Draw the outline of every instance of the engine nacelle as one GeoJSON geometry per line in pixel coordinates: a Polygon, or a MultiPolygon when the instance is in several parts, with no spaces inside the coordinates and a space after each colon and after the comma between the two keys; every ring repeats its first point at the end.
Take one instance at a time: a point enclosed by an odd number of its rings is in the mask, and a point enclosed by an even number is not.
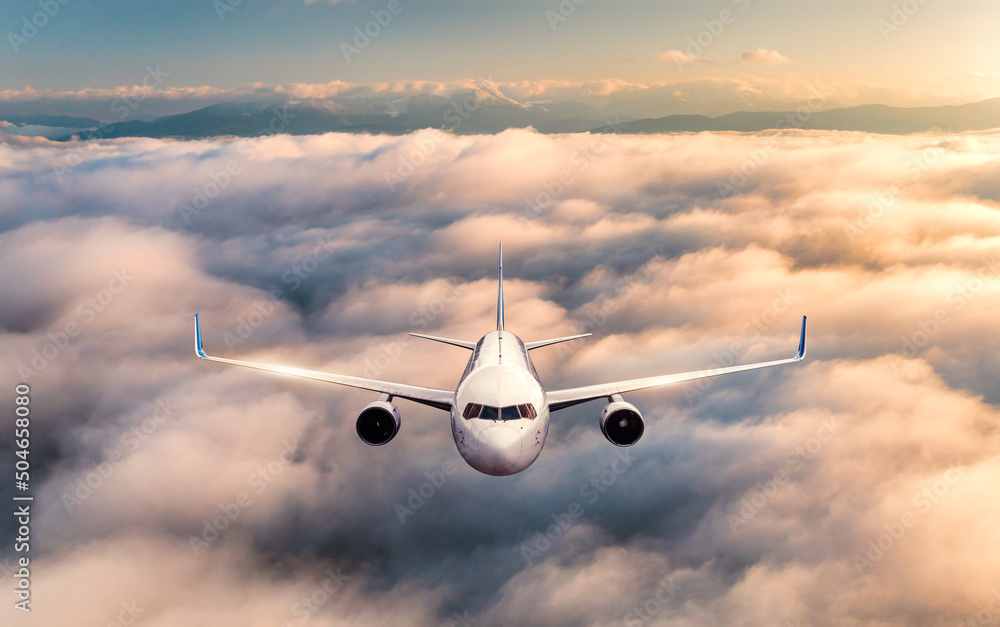
{"type": "Polygon", "coordinates": [[[364,407],[357,418],[356,429],[359,436],[362,441],[372,446],[381,446],[392,440],[398,432],[401,424],[400,412],[391,402],[378,400],[371,403],[364,407]]]}
{"type": "Polygon", "coordinates": [[[617,446],[626,447],[633,445],[640,439],[644,431],[644,425],[642,417],[638,409],[632,404],[622,401],[615,401],[605,406],[601,413],[599,421],[602,432],[609,441],[617,446]]]}

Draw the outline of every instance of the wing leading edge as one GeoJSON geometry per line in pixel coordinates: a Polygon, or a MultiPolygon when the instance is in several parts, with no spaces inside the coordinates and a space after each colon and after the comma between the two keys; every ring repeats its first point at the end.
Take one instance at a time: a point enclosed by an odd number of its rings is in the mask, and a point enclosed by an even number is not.
{"type": "Polygon", "coordinates": [[[649,377],[547,392],[549,410],[554,411],[592,400],[644,389],[705,378],[738,372],[774,366],[800,361],[806,356],[806,316],[803,316],[798,351],[796,355],[791,358],[745,365],[727,367],[677,374],[649,377]]]}
{"type": "Polygon", "coordinates": [[[204,352],[198,314],[195,314],[196,328],[196,352],[199,357],[206,360],[297,377],[332,383],[394,396],[447,411],[451,409],[454,393],[451,391],[336,374],[326,373],[282,366],[260,364],[211,356],[204,352]]]}

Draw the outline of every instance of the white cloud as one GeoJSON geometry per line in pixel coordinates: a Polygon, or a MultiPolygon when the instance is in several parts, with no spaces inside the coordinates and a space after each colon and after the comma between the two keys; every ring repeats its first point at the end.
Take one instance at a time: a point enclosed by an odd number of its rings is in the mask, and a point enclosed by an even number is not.
{"type": "MultiPolygon", "coordinates": [[[[655,620],[675,624],[957,624],[987,605],[1000,567],[995,490],[998,458],[995,313],[1000,307],[996,164],[1000,141],[996,134],[891,136],[790,130],[757,134],[549,135],[518,129],[493,136],[444,136],[391,192],[385,179],[431,138],[428,132],[402,137],[340,134],[261,137],[250,159],[243,141],[114,140],[81,144],[41,141],[0,143],[0,284],[0,378],[9,381],[73,321],[82,328],[31,380],[43,428],[32,435],[40,452],[36,534],[46,542],[36,570],[40,620],[47,624],[112,622],[123,602],[137,601],[148,624],[442,624],[467,614],[483,625],[518,624],[532,616],[572,625],[620,623],[673,579],[678,589],[658,606],[655,620]],[[595,337],[568,348],[536,352],[541,379],[552,387],[791,355],[801,313],[811,314],[809,358],[785,369],[632,395],[649,422],[629,469],[591,503],[580,491],[617,458],[596,427],[597,403],[556,413],[546,451],[528,471],[503,481],[477,474],[457,457],[445,413],[401,402],[404,426],[391,445],[372,450],[355,437],[353,419],[371,395],[197,361],[192,352],[192,313],[202,312],[206,346],[216,353],[360,375],[374,366],[379,377],[441,387],[454,385],[464,365],[462,350],[400,338],[409,329],[474,340],[492,323],[496,240],[507,247],[507,326],[528,340],[595,329],[595,337]],[[585,511],[542,557],[528,566],[521,548],[577,501],[585,511]],[[254,499],[200,557],[189,543],[244,490],[254,499]],[[236,161],[241,169],[188,224],[175,207],[236,161]],[[456,465],[444,484],[401,526],[393,509],[447,462],[456,465]],[[339,565],[352,578],[304,621],[292,609],[339,565]],[[853,561],[907,512],[919,517],[862,575],[853,561]],[[781,470],[789,479],[734,530],[729,516],[781,470]],[[84,501],[69,512],[65,500],[118,449],[124,456],[84,501]],[[79,311],[124,267],[136,278],[92,317],[79,311]],[[148,422],[159,399],[171,399],[175,409],[134,447],[121,437],[148,422]],[[85,161],[57,182],[51,165],[80,149],[85,161]],[[259,494],[248,480],[274,461],[278,470],[259,494]],[[915,495],[938,486],[937,502],[917,508],[915,495]],[[964,468],[960,482],[935,484],[957,462],[964,468]],[[934,162],[914,176],[906,164],[930,154],[934,162]],[[287,440],[300,444],[292,462],[278,461],[287,440]],[[294,268],[312,268],[293,289],[294,268]],[[876,204],[898,183],[891,203],[876,204]]],[[[8,388],[0,390],[0,405],[13,406],[8,388]]]]}
{"type": "Polygon", "coordinates": [[[761,64],[765,65],[786,64],[791,63],[790,59],[775,50],[765,49],[758,49],[751,51],[742,53],[740,58],[744,62],[761,64]]]}
{"type": "Polygon", "coordinates": [[[659,60],[674,62],[679,71],[689,64],[706,63],[701,57],[689,54],[679,50],[668,50],[655,55],[659,60]]]}

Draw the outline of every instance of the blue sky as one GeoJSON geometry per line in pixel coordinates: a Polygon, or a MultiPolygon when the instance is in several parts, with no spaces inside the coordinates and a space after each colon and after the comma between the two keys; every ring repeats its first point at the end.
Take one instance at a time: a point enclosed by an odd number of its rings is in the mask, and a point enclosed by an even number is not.
{"type": "Polygon", "coordinates": [[[342,81],[361,83],[406,80],[451,81],[489,75],[504,81],[620,79],[637,82],[668,81],[679,77],[675,65],[656,56],[667,50],[688,50],[689,37],[695,38],[726,9],[735,17],[700,55],[707,62],[687,69],[688,75],[763,75],[812,76],[835,82],[862,81],[930,93],[964,91],[988,95],[1000,91],[1000,52],[995,35],[1000,5],[985,0],[913,1],[898,31],[883,33],[878,20],[888,21],[902,2],[849,0],[835,3],[782,0],[718,0],[703,3],[642,0],[587,0],[576,6],[567,0],[562,5],[575,8],[564,21],[552,22],[561,4],[555,0],[400,0],[402,9],[349,64],[339,45],[354,40],[354,29],[372,21],[371,11],[385,10],[390,0],[306,3],[302,0],[244,0],[220,17],[217,6],[240,0],[139,0],[67,0],[38,32],[15,45],[25,21],[41,11],[37,0],[13,0],[0,18],[4,42],[0,56],[0,89],[76,90],[137,84],[143,77],[145,65],[158,63],[171,73],[171,86],[240,87],[257,81],[269,85],[342,81]],[[743,53],[758,49],[775,50],[791,62],[774,66],[732,64],[743,53]]]}

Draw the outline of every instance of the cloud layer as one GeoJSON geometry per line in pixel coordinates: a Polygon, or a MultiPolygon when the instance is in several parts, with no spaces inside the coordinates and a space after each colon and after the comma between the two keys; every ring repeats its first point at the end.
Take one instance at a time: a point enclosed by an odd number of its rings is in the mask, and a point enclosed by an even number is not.
{"type": "MultiPolygon", "coordinates": [[[[995,315],[1000,307],[1000,190],[995,183],[1000,137],[988,134],[894,137],[803,131],[647,136],[544,135],[520,129],[491,136],[449,136],[429,130],[404,137],[335,135],[206,141],[133,140],[59,144],[39,138],[7,138],[0,146],[0,282],[0,374],[33,387],[35,625],[104,625],[136,613],[144,624],[289,625],[585,625],[960,624],[967,616],[1000,618],[998,458],[995,315]],[[501,238],[507,251],[507,325],[527,341],[593,329],[594,339],[537,353],[542,380],[552,388],[787,356],[794,350],[800,314],[811,314],[809,359],[794,366],[632,396],[648,420],[644,440],[624,452],[605,442],[596,425],[598,402],[558,412],[542,457],[523,474],[499,479],[478,474],[461,462],[443,412],[401,402],[403,430],[389,446],[371,449],[358,440],[352,422],[370,394],[205,364],[192,356],[192,313],[201,312],[207,347],[215,353],[442,387],[454,386],[464,366],[462,350],[408,338],[410,330],[473,340],[490,328],[495,306],[494,255],[501,238]]],[[[29,624],[6,604],[3,624],[29,624]]],[[[2,406],[13,406],[11,384],[0,391],[2,406]]]]}

